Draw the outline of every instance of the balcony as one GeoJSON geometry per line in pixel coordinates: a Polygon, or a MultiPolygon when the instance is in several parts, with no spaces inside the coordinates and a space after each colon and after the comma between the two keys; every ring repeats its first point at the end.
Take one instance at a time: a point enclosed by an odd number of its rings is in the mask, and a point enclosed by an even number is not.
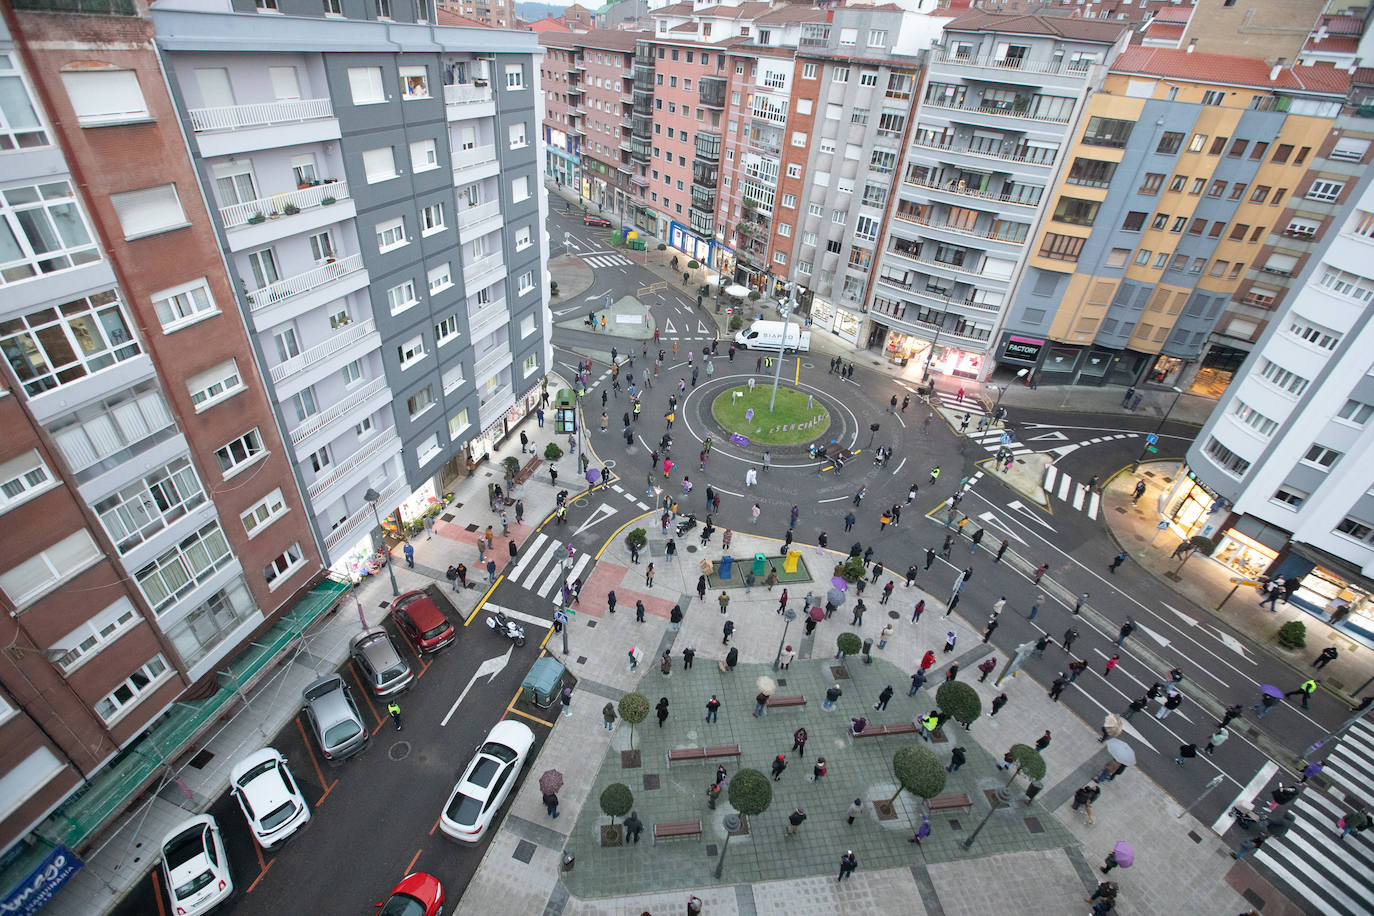
{"type": "Polygon", "coordinates": [[[385,377],[375,379],[355,390],[348,390],[343,397],[328,408],[308,418],[299,425],[289,430],[288,434],[292,444],[298,447],[339,420],[369,407],[374,408],[390,401],[391,393],[385,377]]]}
{"type": "MultiPolygon", "coordinates": [[[[329,532],[324,539],[326,549],[331,552],[330,560],[337,559],[331,554],[335,549],[351,547],[367,531],[377,523],[370,504],[364,503],[338,527],[329,532]]],[[[396,479],[386,483],[379,489],[380,497],[376,503],[380,506],[395,506],[409,494],[409,488],[404,479],[396,479]]]]}
{"type": "Polygon", "coordinates": [[[479,309],[468,313],[468,338],[473,341],[484,339],[510,320],[510,315],[507,309],[507,301],[503,298],[490,303],[479,309]]]}
{"type": "Polygon", "coordinates": [[[273,126],[334,117],[330,100],[326,98],[266,102],[222,107],[190,109],[189,113],[193,131],[197,133],[216,131],[226,131],[273,126]]]}
{"type": "Polygon", "coordinates": [[[471,168],[487,163],[496,163],[496,148],[493,144],[460,150],[455,150],[451,156],[451,164],[455,171],[471,168]]]}
{"type": "Polygon", "coordinates": [[[945,110],[993,116],[995,118],[1014,118],[1050,124],[1064,124],[1070,121],[1071,117],[1049,117],[1032,115],[1028,113],[1030,98],[1019,98],[1012,104],[1005,107],[941,104],[927,99],[920,104],[923,109],[945,110]]]}
{"type": "Polygon", "coordinates": [[[1066,63],[1061,57],[1047,62],[1013,58],[993,58],[990,54],[987,58],[961,57],[942,53],[933,56],[932,64],[942,64],[964,68],[1000,71],[1004,72],[1011,71],[1050,75],[1064,75],[1080,81],[1086,78],[1090,72],[1092,65],[1073,62],[1066,63]]]}
{"type": "Polygon", "coordinates": [[[908,186],[917,187],[958,197],[962,197],[1018,206],[1034,209],[1040,205],[1038,201],[1033,202],[1019,199],[1009,195],[980,191],[968,186],[962,181],[951,181],[942,185],[903,177],[902,183],[908,186]]]}
{"type": "Polygon", "coordinates": [[[701,186],[694,181],[690,188],[691,208],[707,213],[714,213],[717,205],[717,195],[715,189],[701,186]]]}
{"type": "Polygon", "coordinates": [[[250,311],[256,314],[295,296],[303,294],[363,269],[361,254],[355,254],[278,281],[247,293],[250,311]]]}
{"type": "MultiPolygon", "coordinates": [[[[380,346],[380,337],[376,331],[376,324],[372,318],[333,332],[326,341],[303,351],[299,354],[271,368],[270,375],[273,383],[279,383],[348,349],[356,347],[363,353],[380,346]]],[[[340,364],[348,361],[339,359],[340,364]]]]}
{"type": "Polygon", "coordinates": [[[294,208],[298,211],[331,205],[348,197],[348,182],[334,181],[327,184],[321,184],[243,202],[219,208],[219,217],[226,229],[233,229],[239,226],[247,226],[254,217],[286,213],[288,208],[294,208]],[[328,205],[322,202],[327,198],[332,198],[328,205]]]}
{"type": "Polygon", "coordinates": [[[444,86],[446,120],[453,121],[492,116],[496,113],[491,85],[479,85],[475,83],[459,83],[444,86]]]}
{"type": "Polygon", "coordinates": [[[491,391],[484,391],[479,397],[479,420],[485,425],[514,403],[513,388],[509,383],[491,391]]]}
{"type": "Polygon", "coordinates": [[[503,254],[498,252],[464,264],[463,273],[465,288],[470,292],[486,288],[496,281],[505,270],[503,254]]]}
{"type": "Polygon", "coordinates": [[[969,144],[960,146],[950,141],[942,144],[918,141],[912,143],[912,147],[947,154],[965,155],[982,160],[992,160],[1048,168],[1054,164],[1054,155],[1045,156],[1042,152],[1036,155],[1004,154],[984,149],[978,149],[969,144]]]}
{"type": "Polygon", "coordinates": [[[483,384],[498,372],[514,360],[508,343],[503,343],[475,361],[473,373],[479,384],[483,384]]]}
{"type": "Polygon", "coordinates": [[[307,491],[312,501],[318,504],[322,496],[342,483],[346,482],[359,470],[380,456],[391,454],[402,454],[403,445],[399,437],[395,435],[393,428],[390,435],[380,434],[375,436],[360,449],[341,462],[332,465],[330,471],[317,479],[307,487],[307,491]]]}
{"type": "Polygon", "coordinates": [[[902,213],[899,207],[891,215],[896,219],[932,230],[966,238],[977,238],[1019,247],[1026,244],[1028,238],[1016,239],[998,236],[986,231],[954,226],[942,221],[933,221],[902,213]]]}
{"type": "Polygon", "coordinates": [[[501,205],[498,200],[472,206],[460,206],[458,210],[458,226],[460,241],[467,242],[493,231],[502,225],[501,205]]]}
{"type": "Polygon", "coordinates": [[[189,111],[192,128],[203,156],[207,158],[339,139],[341,135],[329,98],[264,102],[240,105],[193,109],[189,111]]]}

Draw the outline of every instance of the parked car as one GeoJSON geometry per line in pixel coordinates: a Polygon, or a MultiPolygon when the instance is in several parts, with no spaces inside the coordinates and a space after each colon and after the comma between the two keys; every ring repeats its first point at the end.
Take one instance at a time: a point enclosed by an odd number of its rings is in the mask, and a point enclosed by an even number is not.
{"type": "Polygon", "coordinates": [[[511,792],[534,743],[535,735],[529,727],[514,721],[500,721],[492,728],[459,780],[445,806],[440,823],[443,832],[460,841],[474,843],[480,841],[495,815],[511,792]]]}
{"type": "Polygon", "coordinates": [[[390,897],[382,904],[378,916],[440,916],[445,901],[442,884],[434,876],[424,873],[413,873],[403,878],[392,891],[390,897]]]}
{"type": "Polygon", "coordinates": [[[339,761],[359,752],[368,744],[369,734],[350,692],[342,677],[336,674],[316,680],[303,691],[304,713],[309,721],[323,756],[328,760],[339,761]]]}
{"type": "Polygon", "coordinates": [[[310,809],[289,770],[285,757],[276,749],[270,747],[254,752],[231,769],[231,792],[241,808],[255,839],[263,849],[270,850],[280,845],[306,825],[310,819],[310,809]]]}
{"type": "Polygon", "coordinates": [[[403,691],[412,684],[414,676],[408,663],[400,654],[394,642],[382,627],[374,627],[363,631],[350,640],[351,656],[362,678],[375,697],[387,697],[403,691]]]}
{"type": "Polygon", "coordinates": [[[391,612],[394,622],[420,652],[425,653],[435,652],[456,640],[456,631],[432,599],[422,589],[401,594],[393,600],[391,612]]]}
{"type": "Polygon", "coordinates": [[[219,827],[213,816],[200,815],[184,821],[167,834],[161,845],[161,865],[163,880],[170,903],[170,912],[182,916],[209,911],[233,894],[234,887],[219,827]]]}
{"type": "Polygon", "coordinates": [[[584,214],[583,221],[585,226],[598,227],[612,227],[611,220],[601,217],[588,214],[584,214]]]}

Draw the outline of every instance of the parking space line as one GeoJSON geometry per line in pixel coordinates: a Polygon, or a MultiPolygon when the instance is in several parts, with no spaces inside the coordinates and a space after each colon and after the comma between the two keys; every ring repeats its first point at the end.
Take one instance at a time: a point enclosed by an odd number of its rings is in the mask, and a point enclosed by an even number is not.
{"type": "Polygon", "coordinates": [[[508,707],[507,712],[546,726],[552,728],[555,724],[516,709],[512,707],[514,700],[511,707],[508,707]]]}
{"type": "Polygon", "coordinates": [[[258,884],[266,875],[271,866],[275,862],[275,858],[269,861],[265,861],[261,847],[255,841],[254,846],[259,863],[260,869],[259,874],[245,891],[245,894],[251,894],[258,884]]]}
{"type": "Polygon", "coordinates": [[[320,799],[315,804],[315,808],[320,806],[338,782],[337,778],[333,783],[326,785],[326,781],[310,741],[298,716],[294,720],[302,737],[307,752],[315,769],[321,785],[324,791],[320,799]]]}
{"type": "Polygon", "coordinates": [[[413,867],[424,849],[419,848],[410,862],[402,873],[407,875],[411,873],[413,867]]]}
{"type": "Polygon", "coordinates": [[[441,813],[436,819],[436,820],[428,832],[428,836],[433,836],[435,832],[438,828],[441,822],[442,818],[442,811],[441,813]]]}
{"type": "Polygon", "coordinates": [[[352,676],[356,685],[358,686],[359,692],[364,698],[369,708],[377,719],[379,725],[384,721],[384,717],[380,714],[371,701],[371,691],[365,688],[358,676],[351,663],[347,669],[352,676]]]}
{"type": "Polygon", "coordinates": [[[158,869],[154,869],[151,873],[153,884],[153,888],[157,905],[158,916],[166,916],[166,910],[164,904],[164,897],[160,885],[159,875],[160,873],[158,869]]]}

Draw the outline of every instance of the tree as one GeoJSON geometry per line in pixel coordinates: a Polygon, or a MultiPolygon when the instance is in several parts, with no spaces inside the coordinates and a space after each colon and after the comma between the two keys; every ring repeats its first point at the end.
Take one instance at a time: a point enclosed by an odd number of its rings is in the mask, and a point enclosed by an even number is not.
{"type": "Polygon", "coordinates": [[[1009,787],[1018,775],[1023,771],[1034,781],[1043,778],[1046,772],[1046,764],[1040,753],[1032,747],[1022,744],[1016,744],[1011,747],[1010,752],[1015,768],[1007,784],[1009,787]]]}
{"type": "Polygon", "coordinates": [[[969,685],[956,681],[947,681],[937,689],[936,700],[940,710],[956,720],[967,729],[981,714],[981,701],[976,691],[969,685]]]}
{"type": "Polygon", "coordinates": [[[563,456],[563,450],[554,442],[549,442],[544,451],[544,456],[547,461],[556,461],[563,456]]]}
{"type": "Polygon", "coordinates": [[[551,296],[558,296],[558,282],[550,280],[550,292],[551,296]]]}
{"type": "Polygon", "coordinates": [[[904,789],[923,799],[930,799],[942,791],[946,782],[946,771],[933,751],[921,745],[914,744],[900,748],[893,756],[893,771],[898,783],[898,790],[886,804],[893,805],[904,789]]]}
{"type": "Polygon", "coordinates": [[[864,578],[867,571],[861,557],[854,556],[847,559],[842,563],[836,565],[834,574],[843,578],[848,582],[852,583],[864,578]]]}
{"type": "Polygon", "coordinates": [[[635,550],[641,550],[647,545],[647,534],[645,529],[641,528],[635,528],[626,535],[625,542],[628,548],[635,550]]]}
{"type": "Polygon", "coordinates": [[[842,661],[845,656],[859,653],[862,649],[862,640],[859,635],[851,632],[847,632],[839,635],[836,641],[837,649],[839,654],[838,656],[842,661]]]}
{"type": "Polygon", "coordinates": [[[507,456],[502,462],[504,469],[505,478],[508,486],[520,469],[520,460],[513,456],[507,456]]]}
{"type": "Polygon", "coordinates": [[[755,290],[748,293],[748,299],[752,302],[758,301],[761,297],[761,293],[755,290]]]}
{"type": "Polygon", "coordinates": [[[771,781],[762,772],[752,769],[741,769],[729,780],[728,791],[728,800],[732,807],[742,815],[753,816],[763,813],[771,805],[772,795],[771,781]]]}
{"type": "Polygon", "coordinates": [[[734,330],[736,331],[741,329],[743,324],[743,319],[740,315],[736,314],[731,317],[729,326],[730,330],[734,330]]]}
{"type": "Polygon", "coordinates": [[[1302,648],[1305,644],[1306,629],[1303,621],[1293,620],[1285,623],[1278,629],[1277,638],[1281,644],[1289,648],[1302,648]]]}
{"type": "Polygon", "coordinates": [[[613,825],[616,818],[625,816],[630,813],[630,806],[635,803],[635,798],[629,787],[622,782],[614,782],[601,791],[601,813],[610,818],[613,825]]]}
{"type": "Polygon", "coordinates": [[[619,715],[631,726],[630,738],[631,748],[633,748],[633,727],[645,721],[650,711],[650,703],[647,697],[640,693],[632,692],[623,696],[618,704],[619,715]]]}
{"type": "Polygon", "coordinates": [[[701,263],[694,259],[689,261],[687,266],[691,270],[695,270],[699,268],[701,263]]]}

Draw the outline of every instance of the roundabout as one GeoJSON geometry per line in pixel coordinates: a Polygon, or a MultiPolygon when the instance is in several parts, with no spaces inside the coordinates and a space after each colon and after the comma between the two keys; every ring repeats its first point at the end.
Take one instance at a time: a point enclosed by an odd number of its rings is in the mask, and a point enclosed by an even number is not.
{"type": "Polygon", "coordinates": [[[795,445],[816,440],[823,436],[832,424],[829,410],[811,395],[790,388],[779,388],[773,410],[769,411],[769,403],[772,398],[771,386],[758,385],[751,389],[746,386],[735,386],[724,390],[715,396],[711,404],[711,415],[717,425],[728,433],[738,433],[747,437],[753,445],[795,445]]]}

